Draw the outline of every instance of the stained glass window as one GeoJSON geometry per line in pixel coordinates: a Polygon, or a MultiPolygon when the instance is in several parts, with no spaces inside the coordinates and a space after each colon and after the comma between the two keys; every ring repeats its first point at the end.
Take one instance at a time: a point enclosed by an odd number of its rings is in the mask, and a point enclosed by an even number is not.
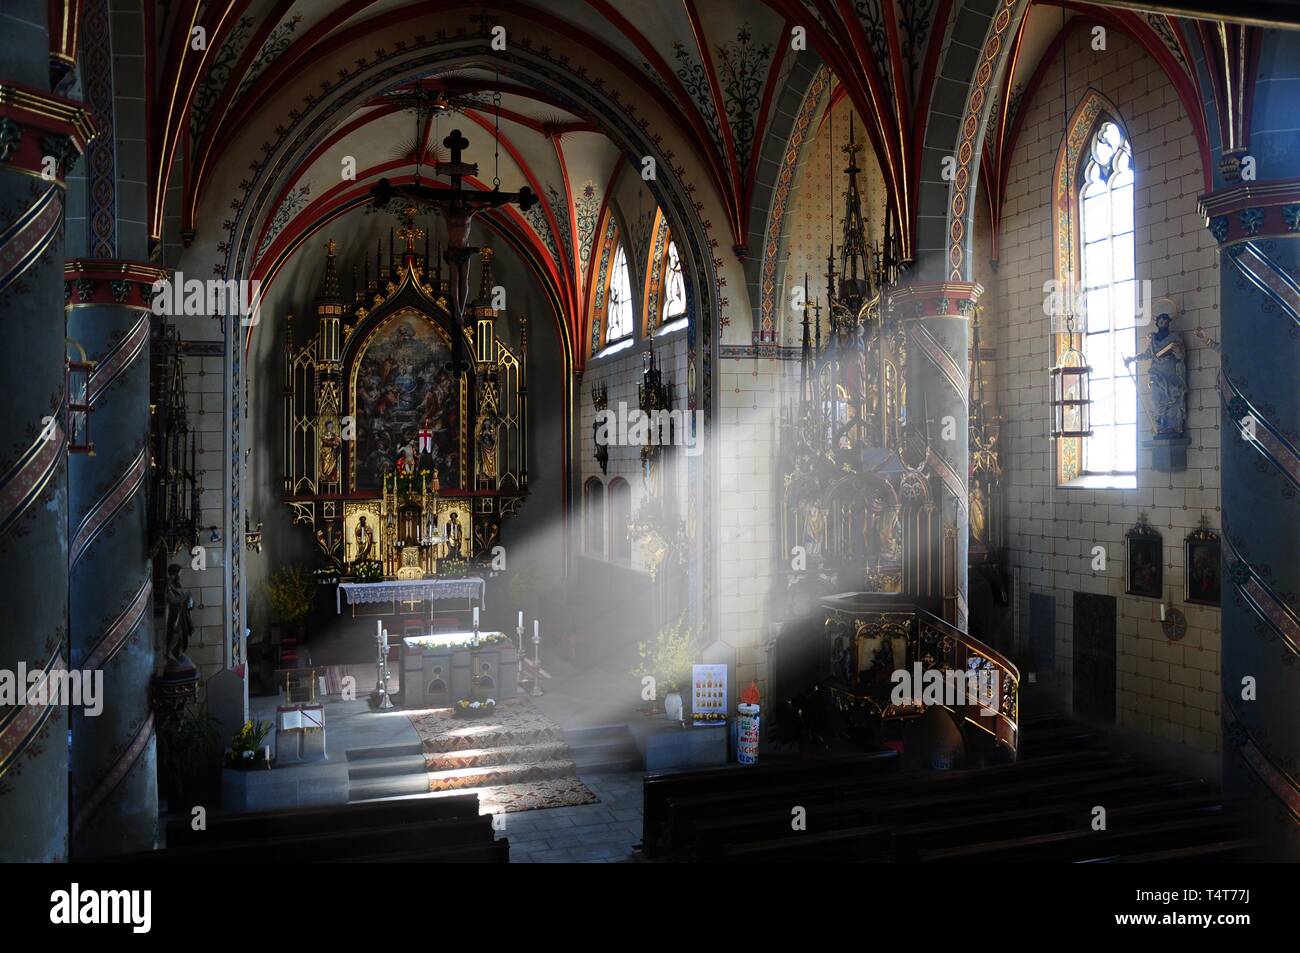
{"type": "Polygon", "coordinates": [[[1137,288],[1135,277],[1134,210],[1134,171],[1131,145],[1116,122],[1103,121],[1093,138],[1080,189],[1080,231],[1082,243],[1083,349],[1091,369],[1091,436],[1083,439],[1083,472],[1087,475],[1122,477],[1136,474],[1137,396],[1134,380],[1123,361],[1135,353],[1137,288]]]}
{"type": "Polygon", "coordinates": [[[610,274],[606,311],[606,346],[629,337],[632,332],[633,318],[631,281],[624,247],[620,244],[617,249],[610,274]]]}
{"type": "Polygon", "coordinates": [[[681,263],[675,243],[669,241],[667,265],[663,288],[663,305],[661,324],[666,325],[675,320],[685,316],[687,309],[685,287],[681,263]]]}

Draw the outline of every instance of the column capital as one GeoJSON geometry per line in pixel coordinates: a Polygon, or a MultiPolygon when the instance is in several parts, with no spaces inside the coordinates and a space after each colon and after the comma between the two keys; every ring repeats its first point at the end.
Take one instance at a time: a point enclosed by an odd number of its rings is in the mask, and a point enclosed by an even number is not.
{"type": "Polygon", "coordinates": [[[976,281],[950,281],[912,282],[890,293],[890,303],[902,319],[915,318],[949,318],[968,319],[973,315],[975,305],[984,291],[984,286],[976,281]]]}
{"type": "Polygon", "coordinates": [[[65,307],[92,305],[107,305],[150,308],[153,295],[153,284],[170,279],[173,270],[144,262],[109,259],[70,259],[65,264],[65,282],[64,291],[65,307]]]}
{"type": "Polygon", "coordinates": [[[46,172],[45,156],[53,156],[58,162],[57,176],[61,179],[69,165],[84,151],[87,144],[98,132],[91,111],[83,103],[17,84],[0,83],[0,167],[9,166],[31,174],[42,175],[46,172]]]}
{"type": "Polygon", "coordinates": [[[1300,177],[1279,180],[1239,183],[1199,197],[1198,207],[1206,217],[1208,227],[1219,245],[1227,245],[1242,241],[1271,237],[1300,237],[1300,177]]]}

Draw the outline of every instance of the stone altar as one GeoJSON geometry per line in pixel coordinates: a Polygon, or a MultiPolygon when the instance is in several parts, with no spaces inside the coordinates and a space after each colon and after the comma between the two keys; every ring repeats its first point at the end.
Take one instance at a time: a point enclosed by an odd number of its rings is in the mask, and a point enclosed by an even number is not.
{"type": "Polygon", "coordinates": [[[472,630],[402,638],[401,643],[401,686],[403,706],[410,708],[451,707],[458,699],[475,699],[475,676],[483,679],[479,694],[500,701],[517,695],[518,652],[514,641],[502,632],[480,632],[476,647],[472,630]]]}

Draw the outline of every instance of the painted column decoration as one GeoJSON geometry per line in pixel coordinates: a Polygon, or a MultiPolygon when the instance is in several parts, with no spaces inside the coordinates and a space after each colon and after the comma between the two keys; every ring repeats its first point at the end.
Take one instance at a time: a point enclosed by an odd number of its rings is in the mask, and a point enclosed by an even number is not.
{"type": "MultiPolygon", "coordinates": [[[[67,858],[67,708],[47,703],[51,676],[67,668],[67,576],[57,568],[67,563],[66,435],[62,410],[65,393],[65,327],[62,315],[65,175],[94,133],[93,121],[79,103],[49,94],[49,71],[44,58],[6,61],[6,75],[0,76],[0,323],[7,341],[0,359],[0,376],[5,382],[6,403],[0,418],[0,575],[6,586],[5,624],[0,634],[0,669],[41,673],[24,705],[0,700],[0,861],[59,861],[67,858]]],[[[45,28],[42,4],[27,36],[45,28]]]]}
{"type": "Polygon", "coordinates": [[[148,487],[150,471],[150,375],[151,285],[167,275],[157,268],[126,262],[93,260],[67,262],[69,347],[83,349],[93,365],[85,395],[92,420],[93,453],[74,453],[69,462],[69,628],[72,667],[102,674],[102,710],[91,717],[82,708],[72,710],[71,800],[72,852],[77,859],[152,849],[155,838],[157,805],[155,736],[149,689],[155,661],[152,572],[148,535],[148,487]]]}
{"type": "Polygon", "coordinates": [[[969,387],[967,376],[970,319],[984,287],[976,282],[944,281],[910,284],[891,295],[890,305],[907,330],[907,435],[904,457],[917,466],[923,461],[934,482],[941,523],[939,538],[941,589],[914,594],[941,597],[944,618],[966,632],[968,612],[966,572],[969,542],[969,387]]]}
{"type": "Polygon", "coordinates": [[[1300,392],[1294,381],[1300,362],[1300,176],[1300,136],[1295,129],[1293,104],[1284,97],[1254,98],[1258,63],[1295,62],[1300,55],[1300,37],[1286,30],[1260,31],[1230,24],[1219,30],[1201,26],[1217,126],[1215,190],[1201,198],[1201,208],[1221,251],[1221,367],[1217,383],[1222,407],[1220,456],[1223,553],[1222,646],[1221,653],[1224,792],[1245,802],[1262,850],[1278,859],[1300,860],[1300,733],[1296,731],[1300,678],[1300,564],[1295,557],[1300,534],[1300,392]]]}
{"type": "Polygon", "coordinates": [[[1294,384],[1300,358],[1300,179],[1283,183],[1270,183],[1268,200],[1243,185],[1215,192],[1201,200],[1213,233],[1220,243],[1222,339],[1218,386],[1222,411],[1221,479],[1225,592],[1222,607],[1222,704],[1225,788],[1256,804],[1250,813],[1265,824],[1264,837],[1293,860],[1300,856],[1300,771],[1300,738],[1296,731],[1296,699],[1300,697],[1300,565],[1294,557],[1300,536],[1300,392],[1294,384]]]}

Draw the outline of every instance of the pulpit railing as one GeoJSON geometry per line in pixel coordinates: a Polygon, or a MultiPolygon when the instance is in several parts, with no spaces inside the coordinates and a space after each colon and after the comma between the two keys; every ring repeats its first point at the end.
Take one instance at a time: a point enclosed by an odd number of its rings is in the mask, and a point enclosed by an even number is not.
{"type": "MultiPolygon", "coordinates": [[[[829,597],[821,603],[826,613],[825,625],[833,640],[841,641],[854,682],[883,640],[906,641],[906,660],[894,659],[895,669],[905,669],[912,674],[918,664],[921,675],[933,671],[941,673],[943,685],[961,684],[979,686],[979,691],[962,692],[959,698],[946,697],[943,705],[964,722],[991,736],[996,744],[1015,754],[1018,746],[1020,675],[1017,667],[1002,654],[918,605],[900,602],[880,594],[852,593],[829,597]]],[[[873,689],[854,683],[854,692],[868,695],[873,689]]],[[[919,686],[913,685],[914,694],[921,695],[919,686]]],[[[874,699],[883,708],[883,699],[874,699]]]]}

